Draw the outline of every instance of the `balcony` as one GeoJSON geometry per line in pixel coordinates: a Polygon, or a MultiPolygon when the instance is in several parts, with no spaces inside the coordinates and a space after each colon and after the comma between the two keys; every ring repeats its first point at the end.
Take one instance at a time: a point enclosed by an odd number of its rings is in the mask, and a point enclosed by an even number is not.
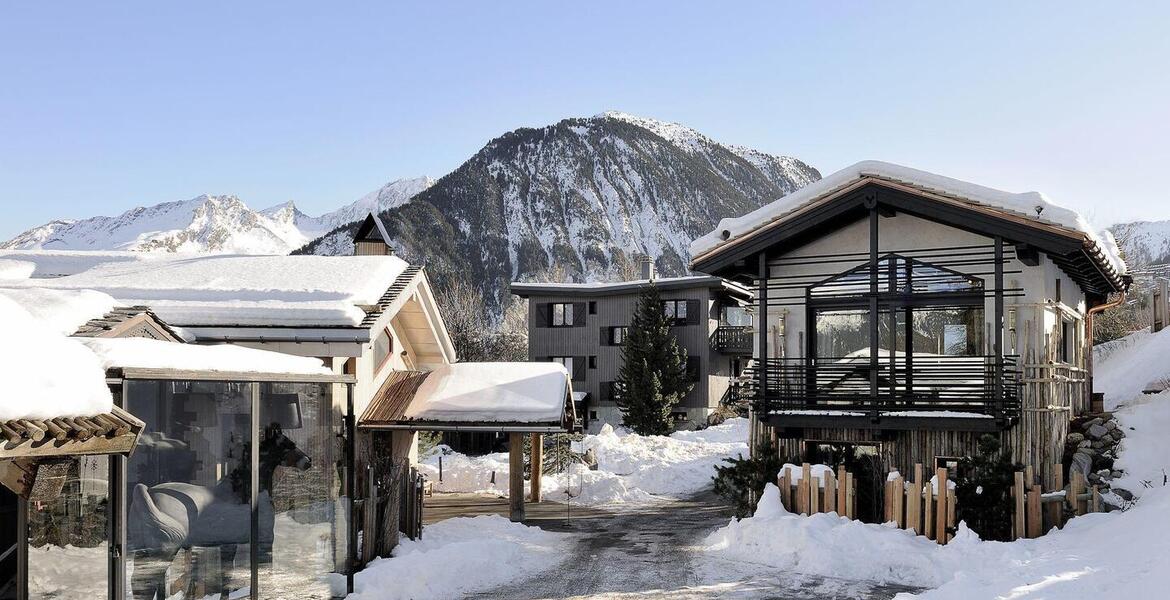
{"type": "Polygon", "coordinates": [[[712,349],[724,354],[751,356],[753,348],[753,326],[742,326],[722,325],[717,327],[711,338],[712,349]]]}
{"type": "Polygon", "coordinates": [[[993,431],[1009,427],[1019,418],[1021,380],[1016,357],[922,355],[879,356],[875,364],[866,353],[834,358],[819,358],[814,363],[801,359],[767,359],[765,377],[766,391],[761,397],[758,365],[744,381],[745,392],[751,395],[758,410],[774,424],[783,427],[839,427],[873,429],[936,429],[993,431]]]}

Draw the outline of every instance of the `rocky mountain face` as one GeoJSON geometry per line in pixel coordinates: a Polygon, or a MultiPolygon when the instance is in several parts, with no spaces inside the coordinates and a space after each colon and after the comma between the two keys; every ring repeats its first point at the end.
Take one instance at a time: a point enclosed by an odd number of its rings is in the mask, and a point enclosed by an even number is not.
{"type": "Polygon", "coordinates": [[[383,211],[399,206],[435,182],[429,177],[420,177],[395,181],[344,207],[317,217],[311,217],[302,212],[291,202],[259,211],[252,210],[238,197],[231,195],[204,195],[188,200],[135,208],[114,217],[101,216],[79,220],[57,220],[29,230],[0,245],[0,249],[102,250],[126,250],[156,252],[207,252],[253,254],[285,254],[337,227],[361,218],[372,211],[383,211]]]}
{"type": "Polygon", "coordinates": [[[1127,261],[1134,270],[1141,270],[1156,265],[1170,265],[1170,221],[1137,221],[1117,224],[1109,228],[1125,255],[1127,261]]]}
{"type": "MultiPolygon", "coordinates": [[[[550,279],[588,281],[623,278],[633,272],[633,254],[646,253],[656,258],[658,272],[665,276],[686,274],[690,240],[711,230],[721,218],[743,214],[820,178],[818,171],[799,160],[719,143],[685,126],[619,113],[606,113],[590,118],[570,118],[542,128],[521,128],[492,140],[466,162],[407,203],[380,213],[399,253],[413,262],[423,262],[440,285],[452,277],[471,282],[483,290],[490,309],[497,310],[508,302],[510,281],[550,279]]],[[[358,223],[347,224],[306,245],[299,252],[342,255],[351,251],[350,239],[358,223]]]]}

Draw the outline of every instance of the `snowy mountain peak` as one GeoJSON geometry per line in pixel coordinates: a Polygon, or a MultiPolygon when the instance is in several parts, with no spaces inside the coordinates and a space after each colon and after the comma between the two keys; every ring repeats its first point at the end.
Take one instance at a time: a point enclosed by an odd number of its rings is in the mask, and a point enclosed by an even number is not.
{"type": "Polygon", "coordinates": [[[639,116],[619,111],[606,111],[595,116],[594,119],[614,119],[632,124],[652,132],[685,150],[693,152],[700,150],[699,143],[715,143],[710,138],[687,126],[674,122],[667,122],[651,118],[639,116]]]}

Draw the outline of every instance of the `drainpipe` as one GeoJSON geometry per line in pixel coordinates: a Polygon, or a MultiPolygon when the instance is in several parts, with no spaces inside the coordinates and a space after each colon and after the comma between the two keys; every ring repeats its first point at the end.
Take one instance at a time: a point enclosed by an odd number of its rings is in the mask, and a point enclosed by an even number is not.
{"type": "Polygon", "coordinates": [[[1088,374],[1088,387],[1087,392],[1089,396],[1090,406],[1093,392],[1093,386],[1094,372],[1092,359],[1093,355],[1092,349],[1093,343],[1093,319],[1094,315],[1119,306],[1126,301],[1128,286],[1132,282],[1132,278],[1126,276],[1123,280],[1124,284],[1116,300],[1092,307],[1087,310],[1084,327],[1085,327],[1085,338],[1088,342],[1089,347],[1085,357],[1088,374]]]}

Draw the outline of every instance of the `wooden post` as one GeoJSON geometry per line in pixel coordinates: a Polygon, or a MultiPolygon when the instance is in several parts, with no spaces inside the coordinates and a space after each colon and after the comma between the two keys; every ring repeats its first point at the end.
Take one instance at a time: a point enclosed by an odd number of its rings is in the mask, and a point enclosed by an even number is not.
{"type": "Polygon", "coordinates": [[[914,478],[909,492],[908,518],[911,527],[917,535],[922,532],[922,505],[923,467],[920,463],[914,465],[914,478]]]}
{"type": "Polygon", "coordinates": [[[1042,522],[1043,518],[1041,497],[1042,495],[1042,487],[1035,483],[1031,488],[1028,494],[1027,503],[1027,516],[1026,533],[1028,538],[1037,538],[1041,536],[1043,532],[1042,522]]]}
{"type": "Polygon", "coordinates": [[[821,512],[820,505],[820,477],[810,477],[809,482],[809,488],[810,492],[809,501],[809,514],[811,515],[821,512]]]}
{"type": "Polygon", "coordinates": [[[947,540],[948,494],[947,479],[947,469],[939,467],[936,471],[936,476],[938,485],[937,502],[935,513],[935,525],[936,541],[940,544],[945,544],[947,540]]]}
{"type": "MultiPolygon", "coordinates": [[[[1063,504],[1058,502],[1050,502],[1047,508],[1049,515],[1049,524],[1045,532],[1052,528],[1059,528],[1063,526],[1063,504]]],[[[1052,484],[1049,491],[1057,492],[1063,490],[1064,486],[1063,475],[1063,465],[1058,463],[1053,465],[1052,476],[1052,484]]]]}
{"type": "Polygon", "coordinates": [[[1025,536],[1025,487],[1024,485],[1025,473],[1021,471],[1014,472],[1014,481],[1012,491],[1014,504],[1013,525],[1013,529],[1012,536],[1014,540],[1025,536]]]}
{"type": "Polygon", "coordinates": [[[777,487],[778,485],[781,502],[785,509],[791,512],[793,511],[793,507],[791,503],[791,487],[789,471],[787,469],[783,469],[778,476],[777,487]]]}
{"type": "Polygon", "coordinates": [[[539,433],[533,433],[531,436],[531,448],[530,489],[530,498],[532,502],[538,503],[542,501],[542,487],[541,482],[543,470],[543,435],[539,433]]]}
{"type": "Polygon", "coordinates": [[[514,522],[522,522],[525,518],[524,485],[523,472],[524,468],[523,447],[524,433],[509,433],[509,492],[510,520],[514,522]]]}
{"type": "Polygon", "coordinates": [[[905,491],[904,479],[900,474],[893,482],[893,502],[894,500],[893,514],[894,520],[898,528],[904,529],[906,524],[904,507],[905,491]]]}
{"type": "MultiPolygon", "coordinates": [[[[956,490],[949,490],[948,488],[946,497],[947,499],[947,524],[948,529],[954,529],[957,525],[956,515],[957,501],[957,494],[956,490]]],[[[949,542],[954,537],[953,534],[947,533],[945,537],[946,542],[949,542]]]]}
{"type": "Polygon", "coordinates": [[[923,530],[925,536],[929,539],[934,539],[934,521],[933,517],[934,511],[934,500],[933,487],[929,481],[925,481],[923,491],[923,521],[924,525],[923,530]]]}
{"type": "Polygon", "coordinates": [[[802,474],[799,488],[798,509],[800,514],[811,515],[810,507],[809,492],[811,485],[811,465],[807,462],[802,464],[802,474]]]}
{"type": "Polygon", "coordinates": [[[1091,503],[1090,512],[1101,512],[1101,497],[1098,485],[1093,485],[1091,493],[1091,503]]]}
{"type": "Polygon", "coordinates": [[[846,516],[850,519],[854,519],[856,514],[855,495],[855,483],[854,474],[850,472],[846,472],[845,503],[846,516]]]}
{"type": "Polygon", "coordinates": [[[824,476],[824,501],[823,512],[837,512],[837,481],[832,470],[827,470],[824,476]]]}
{"type": "Polygon", "coordinates": [[[838,496],[837,500],[838,514],[842,516],[848,516],[847,485],[847,476],[844,465],[838,466],[838,496]]]}
{"type": "Polygon", "coordinates": [[[1069,499],[1074,515],[1079,516],[1082,514],[1080,499],[1081,494],[1084,493],[1084,476],[1078,471],[1073,471],[1070,478],[1069,499]]]}

